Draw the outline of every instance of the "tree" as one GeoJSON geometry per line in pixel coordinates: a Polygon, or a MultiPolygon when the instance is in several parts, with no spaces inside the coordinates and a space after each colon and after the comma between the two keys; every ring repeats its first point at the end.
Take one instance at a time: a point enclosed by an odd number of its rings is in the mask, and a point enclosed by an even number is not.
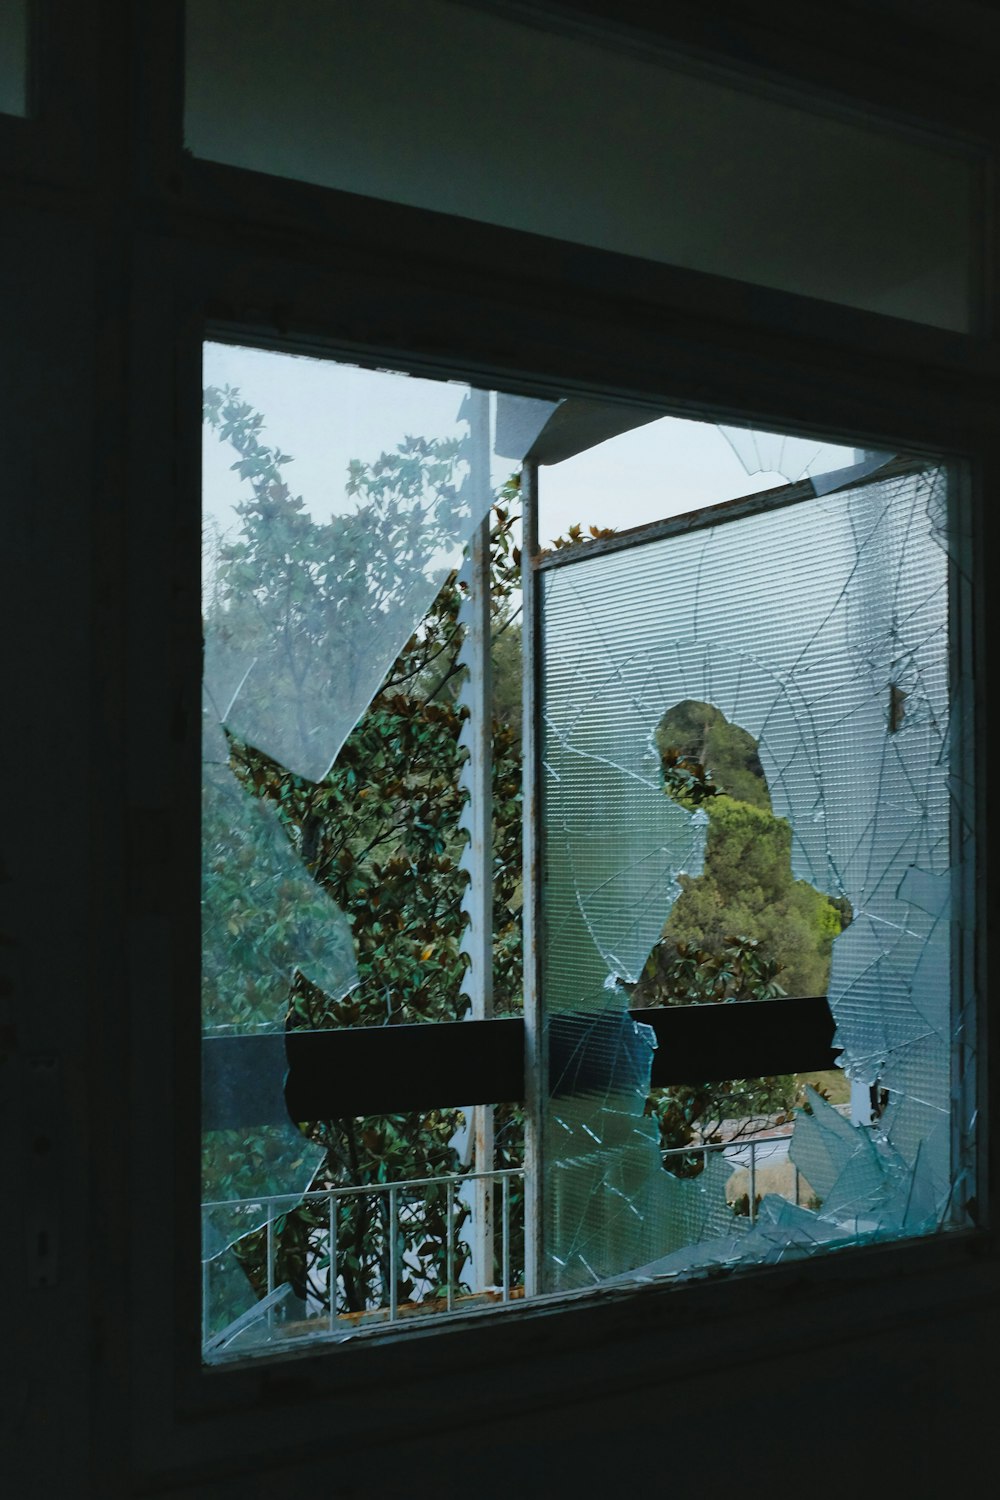
{"type": "MultiPolygon", "coordinates": [[[[792,875],[790,824],[774,815],[766,779],[755,739],[712,705],[687,699],[666,712],[655,733],[663,767],[665,792],[690,809],[703,808],[709,821],[702,875],[678,877],[682,889],[634,992],[634,1002],[645,1005],[719,1003],[770,998],[787,993],[803,995],[826,994],[833,940],[843,927],[844,906],[792,875]]],[[[724,1120],[746,1122],[754,1115],[791,1111],[797,1094],[794,1074],[767,1078],[685,1086],[653,1091],[647,1108],[658,1118],[663,1146],[675,1149],[717,1134],[724,1120]]],[[[692,1171],[701,1158],[694,1158],[680,1170],[692,1171]]]]}
{"type": "MultiPolygon", "coordinates": [[[[361,716],[328,774],[314,781],[297,774],[244,739],[228,734],[229,765],[245,788],[272,807],[319,890],[330,895],[349,920],[360,983],[346,995],[333,996],[298,972],[289,988],[287,1025],[322,1028],[460,1019],[464,1011],[461,896],[464,889],[460,733],[465,713],[456,695],[461,676],[461,578],[452,572],[361,716]]],[[[207,603],[212,631],[239,664],[279,651],[275,716],[295,707],[280,685],[303,682],[314,661],[328,659],[327,641],[347,642],[346,658],[371,649],[371,619],[441,543],[424,500],[430,494],[447,519],[460,502],[460,444],[410,438],[371,464],[352,462],[347,485],[357,509],[319,525],[283,479],[289,456],[260,442],[264,419],[233,390],[208,390],[205,419],[240,455],[234,467],[249,486],[234,538],[217,546],[207,603]]],[[[438,1176],[460,1169],[454,1143],[460,1112],[446,1110],[304,1123],[303,1132],[326,1149],[315,1186],[323,1188],[438,1176]]],[[[521,1008],[519,728],[509,715],[494,724],[495,998],[499,1013],[521,1008]]],[[[378,1203],[361,1196],[346,1205],[338,1263],[348,1310],[370,1306],[386,1278],[387,1238],[378,1203]]],[[[414,1291],[414,1277],[442,1286],[446,1277],[445,1193],[426,1193],[396,1292],[402,1302],[414,1291]]],[[[499,495],[490,534],[496,640],[515,640],[511,599],[519,561],[512,540],[515,480],[499,495]]],[[[309,1248],[317,1217],[303,1206],[279,1222],[279,1278],[322,1301],[324,1263],[309,1248]]],[[[239,1255],[258,1291],[264,1288],[263,1237],[258,1233],[240,1242],[239,1255]]],[[[501,1161],[519,1156],[519,1116],[509,1111],[500,1133],[501,1161]]],[[[319,693],[343,692],[343,684],[319,681],[319,693]]],[[[239,880],[240,872],[224,866],[216,877],[239,880]]]]}

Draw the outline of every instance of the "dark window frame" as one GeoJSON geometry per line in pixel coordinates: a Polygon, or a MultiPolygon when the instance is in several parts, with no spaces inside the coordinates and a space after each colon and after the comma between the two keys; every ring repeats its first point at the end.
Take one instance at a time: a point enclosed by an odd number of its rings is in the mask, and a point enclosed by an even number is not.
{"type": "MultiPolygon", "coordinates": [[[[798,426],[953,452],[970,460],[977,527],[975,624],[963,649],[983,648],[986,564],[995,537],[982,501],[1000,479],[990,445],[998,364],[995,344],[559,243],[429,215],[183,159],[180,133],[181,7],[160,3],[141,8],[106,5],[99,29],[78,18],[53,22],[50,55],[68,90],[50,134],[29,119],[0,134],[18,205],[28,215],[68,212],[101,258],[104,326],[110,346],[99,367],[108,448],[128,429],[128,483],[114,476],[130,529],[128,559],[148,565],[141,590],[116,597],[102,628],[132,699],[126,742],[132,758],[154,739],[168,747],[160,786],[129,782],[116,810],[140,849],[146,832],[171,839],[163,862],[129,888],[126,957],[162,963],[147,993],[115,991],[132,1008],[99,1060],[105,1085],[128,1076],[134,1122],[128,1256],[136,1284],[109,1316],[112,1338],[134,1376],[133,1465],[144,1475],[211,1464],[278,1464],[293,1444],[305,1463],[330,1455],[331,1422],[356,1435],[383,1431],[386,1390],[405,1408],[409,1383],[463,1379],[474,1393],[477,1366],[516,1361],[520,1379],[510,1412],[545,1397],[544,1373],[531,1370],[539,1336],[578,1361],[578,1382],[598,1377],[612,1350],[630,1351],[633,1382],[662,1373],[662,1352],[641,1343],[650,1325],[669,1335],[678,1370],[700,1345],[705,1319],[738,1318],[744,1309],[779,1309],[790,1285],[785,1271],[760,1273],[738,1284],[610,1293],[597,1300],[522,1311],[491,1326],[420,1335],[416,1365],[400,1349],[355,1350],[348,1369],[323,1351],[271,1368],[201,1371],[190,1271],[196,1245],[191,1101],[199,1073],[188,1035],[195,1036],[197,831],[189,812],[197,805],[196,596],[197,431],[192,414],[202,337],[220,327],[276,344],[486,379],[528,393],[573,389],[792,428],[798,426]],[[138,1168],[154,1152],[163,1169],[158,1184],[140,1182],[138,1168]],[[152,1248],[139,1230],[143,1215],[163,1228],[152,1248]],[[125,647],[114,644],[128,619],[135,628],[125,647]],[[161,889],[184,893],[164,912],[161,889]],[[94,123],[92,138],[81,133],[72,114],[94,123]]],[[[819,1311],[834,1285],[884,1287],[884,1318],[905,1318],[920,1305],[921,1279],[966,1263],[969,1235],[856,1253],[848,1270],[815,1263],[795,1271],[796,1283],[819,1311]]],[[[860,65],[859,109],[891,108],[947,126],[989,129],[987,109],[974,99],[964,116],[957,92],[934,106],[917,66],[888,79],[860,65]]],[[[843,78],[840,59],[826,60],[821,26],[784,48],[781,64],[802,83],[837,89],[843,78]]],[[[630,20],[647,34],[694,30],[693,47],[717,45],[680,7],[629,7],[630,20]]],[[[578,6],[597,27],[614,22],[614,5],[578,6]]],[[[108,1204],[124,1169],[118,1160],[100,1179],[108,1204]]],[[[753,70],[754,64],[738,46],[726,66],[753,70]]],[[[975,960],[984,979],[987,922],[975,960]]]]}

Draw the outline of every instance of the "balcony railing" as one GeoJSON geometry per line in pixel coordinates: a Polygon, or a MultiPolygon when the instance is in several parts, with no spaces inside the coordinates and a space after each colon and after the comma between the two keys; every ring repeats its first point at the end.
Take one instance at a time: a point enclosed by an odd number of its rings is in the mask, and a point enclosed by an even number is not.
{"type": "Polygon", "coordinates": [[[751,1225],[756,1222],[758,1197],[771,1193],[784,1197],[797,1205],[811,1195],[811,1191],[789,1156],[790,1131],[784,1133],[742,1137],[736,1136],[726,1140],[695,1144],[664,1150],[661,1154],[668,1171],[671,1162],[701,1158],[704,1167],[710,1154],[722,1153],[734,1174],[742,1169],[747,1173],[746,1194],[739,1193],[732,1202],[736,1213],[744,1195],[747,1200],[747,1211],[751,1225]],[[788,1164],[787,1182],[775,1184],[772,1169],[763,1183],[759,1174],[766,1169],[777,1168],[788,1164]]]}
{"type": "Polygon", "coordinates": [[[510,1300],[523,1294],[523,1197],[513,1186],[523,1184],[524,1169],[510,1168],[308,1192],[296,1200],[281,1196],[204,1203],[202,1214],[238,1210],[267,1221],[263,1227],[263,1265],[257,1267],[264,1294],[250,1307],[227,1321],[211,1261],[204,1263],[202,1283],[204,1350],[209,1359],[301,1338],[344,1338],[376,1326],[382,1327],[423,1315],[444,1316],[510,1300]],[[492,1200],[490,1209],[495,1227],[492,1277],[479,1272],[478,1286],[472,1276],[472,1249],[461,1233],[472,1208],[465,1191],[482,1182],[491,1183],[500,1201],[492,1200]],[[296,1288],[282,1271],[287,1255],[281,1240],[287,1214],[303,1209],[310,1224],[299,1270],[307,1285],[296,1288]],[[358,1276],[356,1223],[348,1226],[353,1208],[365,1224],[364,1275],[358,1276]],[[345,1244],[346,1228],[355,1229],[352,1245],[345,1244]]]}
{"type": "MultiPolygon", "coordinates": [[[[523,1297],[523,1167],[311,1191],[297,1199],[275,1196],[203,1204],[203,1212],[241,1210],[260,1223],[263,1255],[257,1266],[258,1301],[230,1318],[213,1280],[213,1261],[203,1266],[203,1320],[205,1357],[212,1360],[299,1340],[342,1339],[420,1317],[445,1317],[523,1297]],[[472,1215],[472,1188],[485,1181],[497,1195],[489,1199],[494,1235],[492,1276],[475,1270],[471,1238],[462,1234],[472,1215]],[[308,1286],[296,1289],[284,1271],[287,1254],[281,1242],[287,1215],[303,1209],[310,1226],[299,1269],[308,1286]],[[358,1212],[363,1220],[365,1275],[357,1279],[358,1212]]],[[[710,1154],[722,1153],[736,1180],[736,1193],[728,1202],[738,1214],[745,1197],[750,1224],[756,1222],[758,1197],[772,1191],[798,1204],[812,1191],[788,1156],[789,1132],[700,1143],[662,1151],[664,1164],[706,1162],[710,1154]],[[746,1172],[745,1192],[736,1174],[746,1172]]]]}

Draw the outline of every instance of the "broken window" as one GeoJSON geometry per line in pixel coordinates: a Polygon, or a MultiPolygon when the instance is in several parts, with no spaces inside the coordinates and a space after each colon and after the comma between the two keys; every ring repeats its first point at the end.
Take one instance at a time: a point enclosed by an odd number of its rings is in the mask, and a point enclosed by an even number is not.
{"type": "MultiPolygon", "coordinates": [[[[834,481],[812,479],[736,504],[540,556],[544,773],[541,1001],[549,1038],[551,1086],[544,1111],[546,1287],[567,1290],[625,1274],[658,1275],[773,1260],[823,1247],[929,1232],[961,1219],[968,1161],[956,1145],[973,1123],[968,1098],[967,1020],[960,988],[961,894],[968,825],[963,788],[950,767],[964,694],[949,644],[956,550],[942,524],[954,475],[947,466],[863,455],[834,481]],[[752,989],[806,995],[824,982],[848,1087],[840,1104],[806,1084],[790,1120],[770,1130],[766,1174],[736,1120],[713,1119],[692,1084],[679,1092],[713,1123],[666,1173],[650,1074],[655,1037],[634,1019],[635,1000],[659,994],[661,1004],[719,1003],[720,1025],[729,1006],[746,998],[748,963],[752,989]]],[[[767,1104],[764,1078],[723,1097],[767,1104]]]]}
{"type": "Polygon", "coordinates": [[[539,400],[272,352],[205,346],[203,856],[203,1290],[205,1358],[216,1360],[304,1339],[333,1339],[611,1280],[748,1264],[960,1224],[970,1191],[971,1047],[964,976],[970,814],[964,684],[954,644],[964,581],[956,473],[950,465],[687,421],[589,399],[539,400]],[[645,445],[620,497],[608,481],[607,454],[645,445]],[[684,448],[699,489],[724,501],[692,514],[684,448]],[[523,763],[527,844],[538,860],[519,864],[523,763]],[[522,577],[516,525],[523,509],[526,566],[522,577]],[[781,483],[747,495],[761,471],[781,483]],[[534,544],[540,515],[555,542],[534,544]]]}

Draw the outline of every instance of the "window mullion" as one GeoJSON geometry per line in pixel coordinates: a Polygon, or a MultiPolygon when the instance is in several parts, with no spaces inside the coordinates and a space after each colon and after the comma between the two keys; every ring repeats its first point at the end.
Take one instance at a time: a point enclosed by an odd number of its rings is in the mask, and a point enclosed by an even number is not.
{"type": "Polygon", "coordinates": [[[525,1041],[525,1296],[538,1294],[543,1260],[543,1109],[548,1089],[547,1045],[541,1009],[538,966],[541,871],[539,861],[541,817],[540,745],[541,659],[540,577],[534,566],[538,553],[538,463],[527,458],[521,472],[522,526],[522,602],[523,682],[522,735],[523,863],[522,938],[525,1041]]]}
{"type": "MultiPolygon", "coordinates": [[[[461,659],[466,669],[461,701],[469,713],[461,736],[469,755],[461,776],[467,799],[462,818],[469,837],[462,863],[470,878],[463,899],[467,922],[462,942],[469,961],[463,980],[463,993],[470,999],[469,1020],[489,1020],[493,1014],[493,850],[492,827],[492,684],[491,653],[490,506],[483,502],[490,485],[490,393],[473,390],[469,396],[470,444],[470,485],[475,506],[485,512],[470,541],[465,576],[469,584],[458,616],[464,629],[461,659]]],[[[480,1289],[493,1283],[493,1179],[479,1175],[474,1183],[471,1240],[473,1286],[480,1289]]],[[[477,1102],[471,1111],[473,1171],[491,1174],[494,1168],[494,1104],[477,1102]]]]}

